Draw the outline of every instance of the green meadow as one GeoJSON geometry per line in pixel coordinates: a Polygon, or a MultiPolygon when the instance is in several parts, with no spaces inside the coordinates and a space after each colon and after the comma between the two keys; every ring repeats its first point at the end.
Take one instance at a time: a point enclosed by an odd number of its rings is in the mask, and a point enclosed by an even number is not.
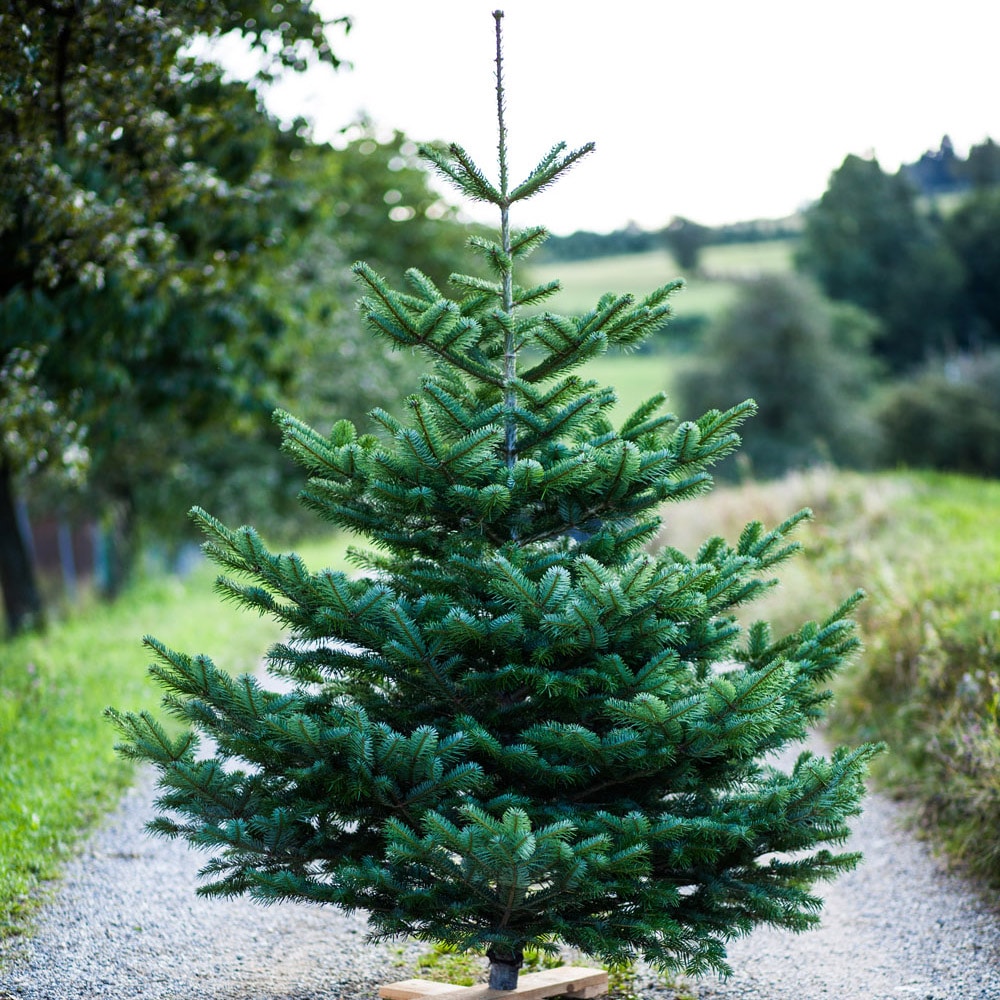
{"type": "Polygon", "coordinates": [[[720,245],[706,248],[702,255],[699,274],[684,275],[671,255],[665,250],[597,258],[579,261],[560,261],[530,265],[530,279],[538,283],[559,279],[562,288],[545,306],[555,311],[570,314],[582,313],[592,308],[605,292],[628,292],[640,297],[677,278],[684,277],[686,287],[674,297],[676,315],[683,320],[701,316],[713,319],[725,310],[735,298],[739,282],[763,274],[791,270],[794,241],[782,239],[749,243],[720,245]]]}
{"type": "MultiPolygon", "coordinates": [[[[681,275],[673,257],[664,250],[531,266],[531,282],[560,281],[561,288],[546,304],[546,308],[569,315],[587,312],[608,291],[629,292],[639,298],[681,275]]],[[[720,315],[736,297],[740,282],[761,274],[791,270],[794,242],[783,239],[707,247],[702,256],[701,272],[688,279],[672,299],[677,323],[698,319],[710,320],[720,315]]],[[[686,367],[693,363],[685,337],[673,337],[669,321],[663,332],[654,338],[652,350],[634,354],[611,352],[588,363],[579,373],[615,387],[619,398],[613,414],[618,420],[626,416],[641,402],[662,390],[672,397],[686,367]]]]}

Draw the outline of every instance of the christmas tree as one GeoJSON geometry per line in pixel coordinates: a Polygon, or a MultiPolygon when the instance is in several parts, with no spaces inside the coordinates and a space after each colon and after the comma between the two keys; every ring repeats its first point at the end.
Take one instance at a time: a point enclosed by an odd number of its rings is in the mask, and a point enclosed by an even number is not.
{"type": "Polygon", "coordinates": [[[725,941],[763,923],[799,930],[815,924],[820,903],[810,887],[858,863],[857,855],[835,852],[860,804],[863,770],[874,748],[837,749],[828,760],[804,751],[786,774],[763,758],[798,740],[823,716],[827,680],[856,648],[850,599],[825,620],[776,639],[765,622],[742,627],[735,611],[772,585],[771,569],[797,549],[788,537],[805,511],[771,530],[749,523],[734,545],[712,537],[695,553],[647,552],[663,504],[697,496],[711,486],[707,468],[738,446],[737,426],[754,410],[751,402],[684,422],[665,412],[663,394],[644,403],[616,429],[609,418],[615,392],[573,372],[609,348],[633,348],[667,319],[677,281],[636,302],[628,295],[605,295],[589,313],[573,318],[535,309],[558,287],[518,285],[521,263],[546,237],[542,228],[511,230],[510,207],[544,189],[591,150],[555,146],[518,185],[508,182],[500,17],[496,12],[499,182],[493,183],[461,146],[424,150],[434,167],[469,197],[498,207],[499,239],[471,239],[494,278],[453,275],[454,298],[411,269],[406,292],[396,290],[365,264],[356,265],[363,314],[374,333],[425,355],[432,364],[400,420],[376,408],[372,435],[340,420],[327,436],[280,412],[285,448],[310,474],[302,499],[321,517],[366,538],[375,548],[353,553],[361,572],[310,571],[297,555],[272,554],[250,526],[232,530],[196,509],[209,555],[229,573],[217,582],[222,596],[283,623],[289,639],[267,652],[267,671],[285,682],[271,691],[251,675],[234,678],[204,656],[189,657],[148,638],[167,710],[187,727],[175,736],[149,714],[110,713],[125,737],[122,752],[159,768],[161,796],[151,830],[211,851],[200,892],[327,903],[368,912],[374,940],[402,934],[488,954],[493,987],[513,989],[526,946],[554,951],[563,943],[615,964],[642,956],[659,968],[726,972],[725,941]]]}

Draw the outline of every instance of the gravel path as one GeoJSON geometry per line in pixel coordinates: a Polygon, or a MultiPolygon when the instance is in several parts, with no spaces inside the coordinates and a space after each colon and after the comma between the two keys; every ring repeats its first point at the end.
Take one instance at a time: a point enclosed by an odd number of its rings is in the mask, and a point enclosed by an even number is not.
{"type": "MultiPolygon", "coordinates": [[[[42,915],[37,934],[26,946],[26,954],[0,974],[0,1000],[343,1000],[376,997],[377,984],[408,977],[421,946],[365,945],[365,920],[332,909],[288,904],[264,908],[243,900],[203,900],[194,895],[196,869],[204,859],[183,844],[146,837],[142,825],[151,816],[152,778],[147,773],[68,867],[58,893],[42,915]]],[[[850,846],[865,851],[866,864],[827,888],[822,928],[800,936],[763,929],[729,948],[736,975],[724,984],[712,979],[683,983],[689,995],[704,1000],[904,1000],[1000,1000],[1000,919],[902,828],[900,809],[883,797],[871,795],[850,846]]],[[[673,1000],[676,992],[642,973],[634,987],[642,1000],[673,1000]]]]}

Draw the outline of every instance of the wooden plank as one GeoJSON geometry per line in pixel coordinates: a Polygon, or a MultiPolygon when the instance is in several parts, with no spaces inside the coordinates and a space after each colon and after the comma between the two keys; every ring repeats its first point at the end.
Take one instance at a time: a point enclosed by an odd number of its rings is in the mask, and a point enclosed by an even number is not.
{"type": "Polygon", "coordinates": [[[494,990],[485,985],[465,987],[425,980],[407,980],[380,987],[379,994],[384,1000],[423,1000],[428,997],[437,1000],[538,1000],[563,995],[579,1000],[601,996],[608,990],[608,975],[604,971],[581,967],[566,966],[522,975],[516,990],[494,990]]]}
{"type": "Polygon", "coordinates": [[[420,979],[411,979],[385,985],[379,987],[379,996],[385,1000],[422,1000],[444,993],[450,993],[454,995],[457,990],[470,990],[474,987],[458,987],[452,984],[420,979]]]}

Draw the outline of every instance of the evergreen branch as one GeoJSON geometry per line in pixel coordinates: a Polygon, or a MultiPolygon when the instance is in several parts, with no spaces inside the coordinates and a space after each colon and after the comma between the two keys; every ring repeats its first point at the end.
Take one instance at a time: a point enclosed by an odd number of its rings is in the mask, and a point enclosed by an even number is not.
{"type": "Polygon", "coordinates": [[[634,303],[634,296],[630,293],[618,295],[607,293],[600,300],[596,309],[591,311],[579,319],[577,329],[577,336],[597,331],[606,332],[606,328],[617,318],[621,316],[634,303]]]}
{"type": "MultiPolygon", "coordinates": [[[[439,450],[440,444],[434,429],[425,418],[421,401],[412,396],[408,401],[410,408],[414,414],[422,439],[435,466],[443,471],[451,483],[454,481],[451,471],[443,463],[439,450]]],[[[411,439],[407,436],[405,440],[409,443],[411,439]]]]}
{"type": "Polygon", "coordinates": [[[486,408],[470,397],[464,385],[446,382],[440,379],[424,378],[422,387],[422,391],[431,398],[439,413],[447,417],[454,431],[462,435],[488,425],[496,425],[498,419],[502,414],[502,408],[498,403],[486,408]]]}
{"type": "Polygon", "coordinates": [[[476,276],[453,273],[449,280],[458,287],[489,294],[497,298],[502,298],[502,285],[494,281],[476,276]]]}
{"type": "Polygon", "coordinates": [[[561,286],[557,279],[549,282],[526,289],[515,286],[513,300],[515,306],[534,305],[544,301],[560,290],[561,286]]]}
{"type": "Polygon", "coordinates": [[[576,336],[575,325],[572,320],[546,314],[543,320],[544,328],[536,333],[536,340],[550,350],[550,355],[521,375],[522,382],[537,383],[557,374],[579,366],[592,358],[604,353],[607,347],[607,338],[601,331],[595,331],[581,339],[576,336]]]}
{"type": "Polygon", "coordinates": [[[591,380],[584,381],[577,375],[570,375],[544,390],[539,387],[521,380],[521,390],[532,413],[545,413],[562,406],[582,393],[596,392],[601,388],[598,382],[591,380]]]}
{"type": "Polygon", "coordinates": [[[421,298],[428,304],[443,301],[444,297],[433,281],[417,268],[411,267],[405,271],[404,276],[409,283],[417,290],[421,298]]]}
{"type": "Polygon", "coordinates": [[[480,252],[487,262],[492,272],[501,276],[512,267],[513,258],[511,254],[505,253],[502,246],[494,241],[473,234],[469,239],[469,245],[480,252]]]}
{"type": "Polygon", "coordinates": [[[419,317],[412,318],[406,314],[399,296],[365,263],[360,262],[351,267],[355,274],[372,289],[378,300],[362,299],[362,311],[372,328],[387,335],[396,342],[410,346],[418,346],[468,374],[489,384],[503,386],[503,379],[492,366],[476,359],[471,350],[461,351],[456,348],[466,345],[479,334],[478,325],[470,316],[447,328],[455,334],[451,339],[437,343],[432,336],[441,329],[436,323],[446,315],[454,317],[462,313],[458,306],[445,300],[431,306],[432,312],[425,319],[423,314],[427,312],[427,303],[420,303],[425,308],[419,317]],[[421,327],[421,322],[426,323],[426,329],[421,327]],[[386,313],[381,313],[379,303],[386,313]]]}
{"type": "MultiPolygon", "coordinates": [[[[487,425],[470,432],[462,438],[451,445],[441,459],[442,467],[450,469],[475,453],[483,454],[483,445],[496,439],[501,432],[501,428],[497,425],[487,425]]],[[[476,466],[479,471],[483,469],[483,461],[477,461],[476,466]]]]}
{"type": "MultiPolygon", "coordinates": [[[[377,296],[377,302],[367,297],[361,300],[362,312],[370,326],[398,343],[408,346],[418,346],[481,378],[480,365],[469,368],[469,360],[457,349],[478,337],[478,325],[474,319],[462,316],[460,307],[450,300],[439,297],[432,301],[413,300],[417,305],[413,316],[409,315],[402,296],[395,292],[366,263],[360,262],[351,267],[353,271],[377,296]]],[[[416,280],[419,272],[411,276],[416,280]]]]}
{"type": "Polygon", "coordinates": [[[597,399],[595,395],[588,393],[574,399],[555,414],[548,416],[544,423],[534,435],[525,438],[522,444],[523,450],[530,451],[540,440],[548,440],[565,433],[580,418],[593,410],[597,399]]]}
{"type": "Polygon", "coordinates": [[[653,419],[649,419],[669,398],[665,392],[658,392],[644,402],[625,419],[619,431],[619,436],[626,440],[633,440],[676,421],[676,416],[672,414],[664,414],[653,419]]]}
{"type": "Polygon", "coordinates": [[[463,147],[455,143],[450,143],[446,154],[430,146],[421,146],[419,150],[421,156],[430,161],[435,170],[453,183],[471,200],[500,205],[504,204],[504,199],[501,194],[486,178],[484,173],[475,163],[463,147]]]}
{"type": "Polygon", "coordinates": [[[532,227],[516,233],[512,236],[510,252],[513,259],[525,258],[544,243],[549,237],[547,230],[542,227],[532,227]]]}
{"type": "Polygon", "coordinates": [[[559,156],[566,147],[566,143],[562,142],[552,147],[522,183],[515,187],[508,197],[508,204],[528,198],[546,188],[581,159],[595,149],[595,144],[590,142],[561,157],[559,156]]]}

